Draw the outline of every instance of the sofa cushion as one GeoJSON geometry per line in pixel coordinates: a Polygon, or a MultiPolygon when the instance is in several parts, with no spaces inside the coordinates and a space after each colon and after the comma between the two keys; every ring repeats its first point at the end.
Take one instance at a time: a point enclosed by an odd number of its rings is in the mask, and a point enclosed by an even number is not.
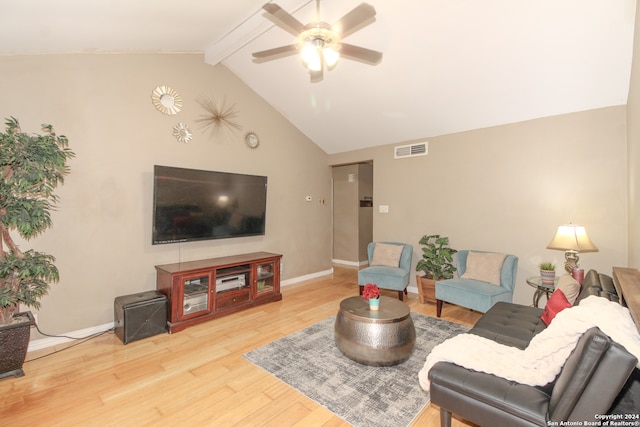
{"type": "Polygon", "coordinates": [[[403,246],[383,243],[376,243],[375,246],[371,263],[372,266],[381,266],[398,267],[401,255],[403,250],[403,246]]]}
{"type": "Polygon", "coordinates": [[[562,290],[557,289],[548,300],[541,317],[542,321],[547,325],[551,323],[554,317],[561,311],[572,306],[567,299],[562,290]]]}
{"type": "Polygon", "coordinates": [[[593,419],[593,414],[603,413],[607,411],[630,374],[633,370],[637,359],[626,351],[623,347],[615,343],[599,329],[594,327],[586,331],[578,342],[576,347],[567,360],[561,372],[556,379],[549,404],[550,419],[555,421],[564,420],[582,420],[593,419]]]}
{"type": "Polygon", "coordinates": [[[500,286],[500,275],[506,254],[485,252],[469,252],[466,263],[466,270],[460,278],[469,279],[473,279],[490,283],[495,285],[500,286]]]}
{"type": "Polygon", "coordinates": [[[602,297],[614,302],[619,302],[619,298],[616,291],[615,286],[611,277],[603,274],[599,274],[596,270],[589,270],[585,276],[580,294],[574,304],[575,305],[579,304],[581,300],[593,295],[602,297]]]}
{"type": "Polygon", "coordinates": [[[540,308],[511,303],[502,302],[498,302],[489,309],[478,321],[469,332],[492,340],[499,343],[521,349],[525,349],[533,337],[547,327],[541,319],[542,309],[540,308]]]}
{"type": "Polygon", "coordinates": [[[502,287],[483,281],[471,279],[454,278],[436,282],[435,294],[436,299],[457,304],[471,309],[485,313],[496,303],[501,301],[508,302],[512,302],[512,293],[508,290],[502,287]]]}
{"type": "Polygon", "coordinates": [[[375,283],[379,288],[386,289],[396,290],[400,291],[405,289],[409,281],[410,272],[404,269],[384,266],[373,266],[360,270],[358,273],[358,281],[363,286],[368,283],[375,283]]]}
{"type": "Polygon", "coordinates": [[[464,418],[472,420],[479,425],[492,426],[546,426],[549,403],[549,394],[544,388],[527,386],[492,375],[474,371],[449,363],[441,362],[435,364],[429,372],[431,402],[457,414],[464,418]]]}

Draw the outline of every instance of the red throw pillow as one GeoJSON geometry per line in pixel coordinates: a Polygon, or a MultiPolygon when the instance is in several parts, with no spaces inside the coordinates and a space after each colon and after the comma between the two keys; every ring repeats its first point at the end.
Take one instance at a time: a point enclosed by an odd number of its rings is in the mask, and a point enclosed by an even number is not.
{"type": "Polygon", "coordinates": [[[559,288],[553,292],[546,305],[541,317],[542,321],[548,326],[556,315],[561,311],[572,306],[567,299],[564,293],[559,288]]]}

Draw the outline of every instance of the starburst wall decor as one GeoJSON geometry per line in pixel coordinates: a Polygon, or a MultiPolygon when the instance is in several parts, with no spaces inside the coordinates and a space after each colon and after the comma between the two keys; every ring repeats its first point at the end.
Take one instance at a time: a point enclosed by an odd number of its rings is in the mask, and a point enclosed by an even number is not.
{"type": "Polygon", "coordinates": [[[225,96],[219,105],[214,98],[202,96],[197,101],[205,111],[206,114],[195,120],[201,127],[210,130],[211,136],[215,138],[226,131],[231,131],[240,130],[243,128],[234,120],[239,116],[235,109],[235,104],[228,105],[225,96]]]}

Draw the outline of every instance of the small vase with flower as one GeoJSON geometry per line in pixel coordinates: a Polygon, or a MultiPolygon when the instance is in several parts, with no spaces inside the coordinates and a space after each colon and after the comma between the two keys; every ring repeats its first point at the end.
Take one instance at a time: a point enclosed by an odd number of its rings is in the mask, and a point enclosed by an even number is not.
{"type": "Polygon", "coordinates": [[[370,310],[375,310],[373,311],[379,310],[380,297],[380,293],[379,288],[374,284],[370,283],[365,285],[362,295],[363,298],[369,302],[369,306],[370,310]]]}

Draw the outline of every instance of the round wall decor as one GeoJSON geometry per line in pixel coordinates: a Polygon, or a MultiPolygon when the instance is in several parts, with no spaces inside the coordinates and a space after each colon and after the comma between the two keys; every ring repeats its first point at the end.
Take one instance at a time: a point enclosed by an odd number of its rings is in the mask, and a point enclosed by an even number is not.
{"type": "Polygon", "coordinates": [[[180,142],[185,143],[189,143],[192,138],[192,134],[187,125],[183,123],[179,123],[173,127],[173,136],[180,142]]]}
{"type": "Polygon", "coordinates": [[[152,92],[152,100],[153,104],[157,110],[164,114],[170,115],[174,115],[181,111],[182,107],[182,100],[178,92],[171,88],[163,85],[164,86],[157,86],[152,92]]]}

